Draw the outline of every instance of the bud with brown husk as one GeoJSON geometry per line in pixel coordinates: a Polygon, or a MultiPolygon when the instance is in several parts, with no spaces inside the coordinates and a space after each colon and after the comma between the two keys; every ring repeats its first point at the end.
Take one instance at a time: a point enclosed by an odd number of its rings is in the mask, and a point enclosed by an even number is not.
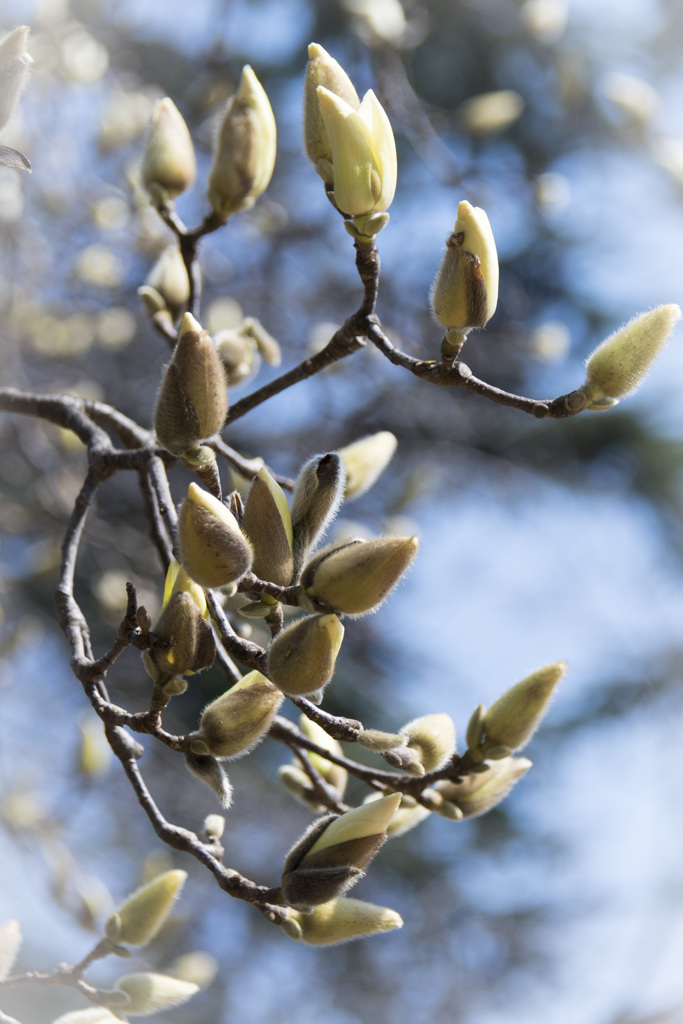
{"type": "Polygon", "coordinates": [[[185,754],[185,764],[190,773],[208,785],[215,793],[224,809],[229,809],[232,799],[232,788],[227,774],[218,760],[210,755],[201,755],[190,751],[185,754]]]}
{"type": "Polygon", "coordinates": [[[142,164],[142,181],[155,205],[159,206],[173,199],[193,185],[196,175],[196,162],[193,144],[186,123],[172,100],[167,97],[158,101],[152,114],[147,134],[142,164]]]}
{"type": "Polygon", "coordinates": [[[333,945],[403,927],[403,922],[399,914],[390,909],[350,898],[338,898],[316,907],[309,913],[291,912],[299,926],[300,938],[309,945],[333,945]]]}
{"type": "Polygon", "coordinates": [[[325,548],[306,565],[301,575],[302,598],[325,603],[337,612],[349,615],[362,615],[377,609],[399,581],[414,559],[418,546],[417,537],[384,537],[367,541],[356,539],[346,540],[325,548]]]}
{"type": "Polygon", "coordinates": [[[156,637],[171,644],[170,648],[152,647],[143,654],[143,662],[149,675],[158,682],[165,682],[174,677],[195,672],[212,665],[216,654],[215,640],[206,617],[207,611],[206,599],[202,588],[190,579],[178,563],[174,561],[170,565],[167,573],[162,610],[151,630],[156,637]]]}
{"type": "Polygon", "coordinates": [[[386,840],[386,830],[400,802],[400,794],[394,794],[370,804],[364,804],[338,817],[328,816],[314,822],[289,853],[284,864],[282,878],[282,892],[284,900],[295,909],[306,909],[325,903],[347,891],[362,875],[365,868],[386,840]]]}
{"type": "Polygon", "coordinates": [[[272,476],[265,468],[261,468],[253,480],[245,504],[242,526],[252,545],[254,552],[252,571],[261,579],[283,586],[290,585],[294,569],[292,520],[286,497],[282,489],[272,476]]]}
{"type": "Polygon", "coordinates": [[[174,244],[166,247],[159,257],[145,280],[145,287],[153,289],[159,294],[174,321],[187,306],[190,295],[190,284],[186,267],[178,245],[174,244]]]}
{"type": "Polygon", "coordinates": [[[191,748],[195,753],[212,755],[217,758],[235,758],[250,752],[267,732],[284,699],[282,691],[258,671],[251,671],[236,684],[206,707],[202,713],[199,729],[191,738],[191,748]]]}
{"type": "Polygon", "coordinates": [[[292,506],[293,549],[296,575],[299,571],[304,560],[317,543],[335,516],[343,497],[345,482],[345,471],[343,462],[337,453],[328,453],[323,455],[315,455],[308,459],[300,471],[295,483],[292,506]]]}
{"type": "Polygon", "coordinates": [[[180,870],[172,870],[161,874],[134,892],[108,919],[105,926],[105,934],[111,942],[126,946],[145,946],[155,936],[168,916],[187,878],[187,872],[180,870]]]}
{"type": "Polygon", "coordinates": [[[203,587],[221,587],[237,580],[250,570],[252,559],[251,547],[241,531],[236,519],[223,503],[193,482],[188,489],[188,493],[179,510],[179,531],[181,562],[188,575],[203,587]]]}
{"type": "Polygon", "coordinates": [[[444,804],[435,810],[443,816],[455,819],[469,818],[484,814],[499,804],[509,793],[515,784],[532,767],[532,762],[525,758],[508,757],[489,763],[486,771],[469,773],[461,782],[456,783],[446,780],[439,780],[434,787],[443,798],[444,804]],[[453,814],[453,808],[457,810],[459,814],[453,814]]]}
{"type": "MultiPolygon", "coordinates": [[[[279,770],[279,778],[285,788],[301,802],[318,814],[326,810],[326,805],[321,803],[310,779],[298,763],[282,766],[279,770]]],[[[346,769],[330,761],[326,757],[307,750],[306,753],[312,765],[321,776],[327,786],[331,788],[338,800],[342,800],[348,779],[348,773],[346,769]]],[[[320,747],[339,757],[343,756],[343,750],[340,743],[329,735],[321,726],[302,715],[299,721],[299,727],[306,737],[320,747]]]]}
{"type": "Polygon", "coordinates": [[[250,66],[246,65],[242,71],[238,91],[228,102],[217,137],[213,163],[209,174],[207,196],[215,214],[223,220],[235,212],[251,207],[268,186],[273,172],[276,154],[276,125],[268,97],[250,66]]]}
{"type": "Polygon", "coordinates": [[[222,365],[212,339],[191,314],[186,313],[183,318],[177,343],[171,360],[166,368],[157,399],[154,417],[154,425],[160,444],[173,455],[182,456],[189,449],[195,448],[201,440],[210,437],[222,428],[227,412],[227,395],[222,365]]]}
{"type": "Polygon", "coordinates": [[[286,695],[303,696],[320,691],[330,680],[334,671],[336,659],[343,639],[344,629],[338,618],[334,614],[306,616],[297,620],[280,632],[271,643],[268,656],[268,676],[286,695]]]}

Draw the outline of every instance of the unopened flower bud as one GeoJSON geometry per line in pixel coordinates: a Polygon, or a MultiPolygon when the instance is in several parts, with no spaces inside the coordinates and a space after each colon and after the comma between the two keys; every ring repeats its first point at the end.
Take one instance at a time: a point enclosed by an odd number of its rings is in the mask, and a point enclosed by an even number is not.
{"type": "MultiPolygon", "coordinates": [[[[313,765],[321,775],[327,784],[335,789],[339,798],[343,796],[348,778],[348,773],[346,769],[309,750],[308,757],[313,765]]],[[[330,736],[323,728],[303,714],[299,720],[299,727],[306,737],[320,747],[339,757],[343,756],[343,750],[339,741],[330,736]]]]}
{"type": "Polygon", "coordinates": [[[532,767],[532,762],[525,758],[508,757],[489,764],[486,771],[470,773],[459,783],[443,780],[438,781],[434,787],[444,798],[444,804],[437,808],[437,814],[459,820],[484,814],[500,803],[509,793],[515,784],[532,767]],[[460,815],[453,813],[452,807],[458,808],[460,815]]]}
{"type": "Polygon", "coordinates": [[[154,289],[162,298],[174,319],[185,309],[189,300],[190,292],[190,285],[186,267],[178,245],[174,244],[164,249],[145,280],[145,286],[154,289]]]}
{"type": "Polygon", "coordinates": [[[310,694],[323,688],[331,679],[345,630],[334,614],[308,616],[298,619],[279,633],[271,643],[268,656],[268,675],[284,693],[299,696],[310,694]]]}
{"type": "Polygon", "coordinates": [[[146,285],[138,287],[137,292],[141,300],[146,315],[154,327],[169,337],[175,333],[173,318],[162,295],[155,289],[146,285]]]}
{"type": "Polygon", "coordinates": [[[223,808],[227,810],[231,806],[232,796],[232,788],[227,774],[218,760],[210,755],[202,755],[188,751],[185,755],[185,763],[188,771],[203,782],[210,786],[218,798],[223,808]]]}
{"type": "Polygon", "coordinates": [[[159,205],[173,199],[193,185],[196,175],[196,162],[193,144],[186,123],[172,100],[167,97],[158,101],[152,114],[147,134],[142,164],[142,180],[154,204],[159,205]]]}
{"type": "Polygon", "coordinates": [[[189,576],[203,587],[220,587],[239,579],[250,569],[252,560],[251,547],[241,531],[235,518],[224,504],[193,482],[188,489],[188,493],[179,510],[179,534],[182,565],[189,576]]]}
{"type": "Polygon", "coordinates": [[[203,711],[197,736],[206,745],[208,753],[218,758],[236,758],[250,751],[267,732],[284,698],[282,691],[258,671],[252,671],[226,692],[208,705],[203,711]]]}
{"type": "Polygon", "coordinates": [[[579,390],[587,396],[588,403],[585,407],[596,411],[617,403],[612,401],[605,405],[605,399],[616,400],[636,390],[659,354],[666,344],[681,316],[681,308],[675,304],[668,304],[639,315],[602,342],[587,360],[586,367],[587,376],[585,384],[579,390]]]}
{"type": "Polygon", "coordinates": [[[127,994],[128,1001],[122,1009],[126,1015],[145,1016],[183,1004],[200,990],[197,984],[166,975],[149,972],[143,972],[135,974],[127,975],[118,980],[116,989],[127,994]]]}
{"type": "Polygon", "coordinates": [[[380,432],[363,438],[338,450],[346,468],[346,481],[344,495],[344,500],[351,500],[361,497],[373,486],[392,458],[397,446],[397,440],[394,434],[388,431],[380,432]]]}
{"type": "Polygon", "coordinates": [[[0,925],[0,982],[4,981],[9,975],[12,969],[22,942],[22,938],[20,925],[17,920],[10,920],[0,925]]]}
{"type": "Polygon", "coordinates": [[[180,870],[172,870],[159,875],[135,892],[110,916],[105,926],[105,934],[112,942],[127,946],[144,946],[155,936],[168,916],[187,878],[187,872],[180,870]]]}
{"type": "Polygon", "coordinates": [[[222,428],[227,412],[227,398],[223,368],[212,339],[191,314],[186,313],[183,318],[177,343],[171,360],[166,368],[156,403],[154,425],[160,444],[174,455],[181,456],[189,449],[197,446],[200,441],[211,436],[222,428]]]}
{"type": "MultiPolygon", "coordinates": [[[[27,51],[29,28],[25,26],[19,26],[4,37],[0,43],[0,132],[9,120],[18,102],[29,75],[33,60],[27,51]]],[[[22,154],[11,147],[0,146],[0,164],[24,171],[31,171],[30,161],[22,154]]]]}
{"type": "Polygon", "coordinates": [[[199,671],[212,665],[216,654],[215,642],[210,625],[203,616],[194,599],[188,592],[179,592],[172,595],[154,626],[152,631],[159,639],[170,642],[171,648],[152,647],[145,652],[143,660],[147,671],[154,680],[161,681],[168,676],[178,676],[199,671]]]}
{"type": "Polygon", "coordinates": [[[343,541],[324,549],[305,566],[301,576],[302,592],[314,601],[322,601],[339,613],[351,615],[362,615],[377,609],[393,589],[410,566],[417,552],[418,542],[416,537],[384,537],[366,541],[358,540],[343,541]]]}
{"type": "Polygon", "coordinates": [[[215,814],[209,814],[204,821],[204,832],[207,838],[220,840],[223,834],[226,824],[226,820],[223,815],[215,814]]]}
{"type": "Polygon", "coordinates": [[[394,794],[372,803],[363,805],[338,817],[327,816],[314,823],[292,849],[285,860],[282,878],[282,891],[284,899],[289,905],[299,909],[313,907],[326,902],[348,890],[363,875],[363,870],[372,859],[386,840],[386,830],[400,802],[400,794],[394,794]]]}
{"type": "Polygon", "coordinates": [[[425,772],[436,770],[444,766],[456,751],[456,737],[455,728],[452,720],[448,714],[441,713],[423,716],[412,721],[402,728],[402,734],[408,747],[415,750],[423,767],[425,772]]]}
{"type": "Polygon", "coordinates": [[[301,803],[314,810],[314,813],[322,813],[326,808],[317,801],[311,781],[303,769],[295,765],[282,765],[278,770],[278,778],[285,789],[301,803]]]}
{"type": "Polygon", "coordinates": [[[309,61],[307,65],[304,89],[304,139],[306,151],[316,170],[325,183],[331,187],[333,183],[332,150],[319,102],[317,91],[318,86],[322,86],[345,101],[352,109],[358,110],[360,101],[352,82],[339,63],[319,44],[311,43],[308,48],[309,61]]]}
{"type": "Polygon", "coordinates": [[[314,455],[303,464],[295,483],[292,504],[292,520],[295,573],[299,571],[306,556],[314,547],[335,516],[342,499],[345,483],[345,471],[343,461],[337,453],[329,453],[322,455],[314,455]]]}
{"type": "MultiPolygon", "coordinates": [[[[413,799],[403,795],[396,811],[387,828],[387,837],[393,838],[403,835],[414,828],[428,817],[431,812],[428,808],[419,804],[413,799]]],[[[381,799],[381,793],[374,793],[366,798],[365,803],[371,803],[381,799]]]]}
{"type": "Polygon", "coordinates": [[[481,208],[473,207],[466,201],[460,201],[458,208],[458,213],[453,232],[447,240],[447,250],[430,294],[431,306],[435,317],[444,327],[466,330],[476,327],[483,327],[493,315],[497,306],[499,275],[498,260],[495,242],[487,215],[481,208]]]}
{"type": "Polygon", "coordinates": [[[387,763],[393,768],[399,769],[415,776],[421,776],[425,774],[425,766],[421,763],[419,753],[414,748],[406,746],[398,746],[390,750],[382,752],[382,756],[387,763]]]}
{"type": "Polygon", "coordinates": [[[294,569],[293,552],[293,534],[290,510],[283,490],[267,470],[263,467],[254,478],[245,503],[242,527],[251,542],[254,552],[252,571],[261,579],[285,586],[291,583],[294,569]]]}
{"type": "Polygon", "coordinates": [[[520,117],[524,109],[524,102],[521,95],[513,90],[498,90],[472,97],[462,103],[458,109],[458,113],[465,126],[473,135],[488,135],[503,131],[520,117]]]}
{"type": "Polygon", "coordinates": [[[473,713],[468,723],[466,734],[466,742],[469,750],[473,750],[479,747],[482,741],[484,732],[483,725],[483,720],[485,713],[485,709],[483,705],[479,705],[473,713]]]}
{"type": "Polygon", "coordinates": [[[483,723],[485,738],[482,752],[488,757],[487,750],[499,745],[505,746],[513,750],[520,749],[529,741],[543,717],[556,686],[566,673],[567,663],[562,661],[545,666],[533,673],[504,693],[485,713],[483,723]]]}
{"type": "Polygon", "coordinates": [[[268,186],[273,172],[276,154],[276,126],[271,106],[264,90],[250,66],[243,67],[238,92],[229,100],[218,134],[212,167],[209,175],[207,195],[214,212],[223,219],[235,212],[251,207],[268,186]]]}
{"type": "Polygon", "coordinates": [[[333,945],[402,927],[403,922],[399,914],[392,910],[362,901],[348,898],[339,898],[314,908],[311,913],[298,913],[297,920],[301,929],[303,942],[313,945],[333,945]]]}
{"type": "Polygon", "coordinates": [[[397,156],[392,128],[386,113],[372,91],[367,92],[357,109],[322,85],[317,90],[320,107],[332,150],[335,201],[340,211],[351,216],[359,216],[386,211],[393,200],[397,179],[397,156]]]}

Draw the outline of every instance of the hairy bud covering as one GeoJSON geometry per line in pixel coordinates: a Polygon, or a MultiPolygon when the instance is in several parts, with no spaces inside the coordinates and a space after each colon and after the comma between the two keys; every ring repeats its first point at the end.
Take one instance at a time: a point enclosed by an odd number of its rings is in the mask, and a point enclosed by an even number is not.
{"type": "Polygon", "coordinates": [[[204,587],[220,587],[237,580],[250,570],[252,559],[251,547],[241,531],[235,518],[225,505],[208,492],[193,483],[188,487],[188,493],[179,510],[179,529],[181,560],[183,567],[190,577],[204,587]]]}
{"type": "Polygon", "coordinates": [[[491,756],[497,746],[516,750],[524,746],[531,738],[544,715],[556,686],[566,673],[567,667],[566,662],[558,662],[543,667],[530,675],[507,691],[485,712],[483,720],[484,742],[481,749],[485,756],[491,756]]]}
{"type": "Polygon", "coordinates": [[[337,453],[329,453],[322,455],[315,455],[308,459],[300,471],[295,483],[292,506],[293,549],[295,566],[295,573],[298,573],[305,558],[314,547],[335,516],[343,496],[345,481],[345,471],[343,462],[337,453]]]}
{"type": "Polygon", "coordinates": [[[152,972],[141,972],[141,973],[126,975],[117,981],[117,990],[126,994],[128,1002],[121,1008],[126,1015],[145,1016],[183,1004],[200,990],[197,984],[177,978],[152,972]]]}
{"type": "Polygon", "coordinates": [[[105,934],[113,943],[129,946],[144,946],[155,936],[168,916],[187,878],[187,872],[180,870],[172,870],[159,875],[151,881],[134,892],[108,920],[105,926],[105,934]]]}
{"type": "Polygon", "coordinates": [[[497,806],[509,793],[515,784],[532,767],[532,762],[525,758],[508,757],[489,763],[486,771],[469,773],[461,782],[456,783],[446,780],[439,780],[434,787],[450,806],[441,805],[436,811],[443,816],[460,819],[482,815],[497,806]],[[459,811],[458,815],[452,813],[453,806],[459,811]]]}
{"type": "Polygon", "coordinates": [[[351,615],[362,615],[377,609],[397,584],[414,559],[417,552],[418,542],[416,537],[384,537],[367,541],[355,539],[340,542],[323,550],[306,565],[301,576],[301,584],[304,595],[315,601],[322,601],[339,613],[351,615]]]}
{"type": "Polygon", "coordinates": [[[157,399],[154,417],[154,425],[160,444],[174,455],[181,456],[200,441],[213,435],[222,428],[227,412],[227,395],[222,364],[212,339],[191,314],[186,313],[183,318],[177,343],[171,360],[166,368],[157,399]]]}
{"type": "Polygon", "coordinates": [[[202,713],[199,730],[196,734],[197,740],[207,748],[201,753],[208,753],[218,758],[236,758],[250,751],[268,730],[284,699],[282,691],[258,671],[251,671],[239,682],[207,706],[202,713]]]}
{"type": "Polygon", "coordinates": [[[344,629],[335,614],[307,616],[297,620],[280,632],[271,643],[268,658],[268,675],[284,693],[299,696],[310,694],[320,690],[328,683],[333,674],[337,655],[342,643],[344,629]]]}
{"type": "Polygon", "coordinates": [[[311,913],[298,913],[296,919],[300,927],[302,941],[312,945],[333,945],[402,927],[403,922],[399,914],[390,909],[350,898],[338,898],[314,908],[311,913]]]}
{"type": "Polygon", "coordinates": [[[494,237],[485,211],[462,200],[458,207],[458,213],[453,232],[447,240],[447,250],[431,292],[431,305],[435,317],[444,327],[468,330],[475,327],[483,327],[493,315],[497,306],[499,273],[498,260],[494,237]]]}
{"type": "Polygon", "coordinates": [[[245,505],[242,526],[252,545],[254,553],[252,570],[261,579],[285,586],[291,583],[294,569],[293,550],[293,533],[291,515],[285,494],[272,476],[265,468],[261,468],[252,482],[245,505]]]}

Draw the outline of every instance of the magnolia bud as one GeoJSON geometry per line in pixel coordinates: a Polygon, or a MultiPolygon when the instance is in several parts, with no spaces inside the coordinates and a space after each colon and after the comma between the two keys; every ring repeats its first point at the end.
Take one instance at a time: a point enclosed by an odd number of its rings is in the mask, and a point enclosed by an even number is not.
{"type": "Polygon", "coordinates": [[[207,195],[214,212],[223,219],[235,212],[251,207],[268,186],[273,172],[276,154],[276,124],[267,95],[250,66],[246,65],[242,71],[238,91],[229,101],[220,127],[209,177],[207,195]]]}
{"type": "Polygon", "coordinates": [[[350,898],[340,898],[316,907],[309,913],[298,913],[296,919],[300,925],[302,941],[312,945],[332,945],[402,927],[403,922],[399,914],[390,909],[350,898]]]}
{"type": "Polygon", "coordinates": [[[245,504],[242,527],[253,547],[254,555],[252,570],[260,579],[286,586],[291,583],[294,568],[293,555],[293,535],[291,515],[284,492],[267,470],[263,467],[254,478],[245,504]]]}
{"type": "Polygon", "coordinates": [[[203,587],[220,587],[239,579],[250,569],[252,560],[251,547],[242,533],[234,516],[221,502],[193,482],[188,489],[188,493],[179,510],[179,534],[182,565],[188,574],[203,587]]]}
{"type": "Polygon", "coordinates": [[[226,820],[224,816],[217,814],[208,814],[204,821],[204,832],[207,838],[219,840],[222,836],[226,825],[226,820]]]}
{"type": "MultiPolygon", "coordinates": [[[[387,828],[387,837],[392,838],[400,836],[411,830],[427,818],[431,813],[430,809],[419,804],[413,799],[404,795],[396,811],[387,828]]],[[[371,803],[381,799],[381,793],[374,793],[367,797],[364,803],[371,803]]]]}
{"type": "Polygon", "coordinates": [[[484,211],[466,201],[460,201],[458,208],[458,213],[453,232],[447,240],[447,249],[430,295],[432,310],[437,320],[445,327],[466,330],[476,327],[483,327],[493,315],[497,306],[499,273],[496,246],[488,218],[484,211]]]}
{"type": "Polygon", "coordinates": [[[485,713],[485,709],[483,705],[479,705],[473,713],[469,721],[466,732],[466,742],[469,750],[474,750],[480,746],[483,738],[483,721],[485,713]]]}
{"type": "Polygon", "coordinates": [[[212,788],[224,809],[229,809],[232,799],[232,787],[225,771],[217,759],[209,755],[202,755],[187,751],[185,755],[185,763],[189,772],[212,788]]]}
{"type": "MultiPolygon", "coordinates": [[[[339,798],[343,796],[348,778],[348,773],[346,769],[331,762],[318,754],[308,751],[309,759],[328,785],[335,789],[339,798]]],[[[303,714],[299,720],[299,727],[306,737],[320,747],[339,757],[343,756],[343,750],[339,741],[330,736],[323,728],[303,714]]]]}
{"type": "Polygon", "coordinates": [[[322,86],[318,86],[317,91],[320,108],[332,151],[335,202],[340,211],[351,216],[359,216],[386,211],[393,200],[397,179],[397,156],[392,128],[386,113],[372,91],[367,92],[357,109],[339,96],[322,86]]]}
{"type": "Polygon", "coordinates": [[[309,61],[307,65],[304,89],[304,139],[306,152],[317,172],[326,184],[333,187],[332,149],[321,111],[317,91],[318,86],[322,86],[345,101],[354,110],[358,110],[361,102],[350,79],[339,63],[319,44],[311,43],[308,48],[309,61]]]}
{"type": "Polygon", "coordinates": [[[334,517],[342,500],[345,483],[345,472],[342,460],[336,452],[323,455],[313,455],[303,466],[295,482],[292,505],[293,550],[296,574],[310,549],[312,550],[334,517]]]}
{"type": "Polygon", "coordinates": [[[304,568],[301,577],[302,592],[314,601],[322,601],[338,612],[350,615],[363,615],[378,608],[410,566],[417,552],[418,542],[416,537],[384,537],[367,541],[359,540],[344,541],[324,549],[304,568]]]}
{"type": "Polygon", "coordinates": [[[170,870],[158,876],[132,894],[107,921],[105,927],[105,935],[114,943],[129,946],[144,946],[155,936],[168,916],[187,878],[187,872],[180,870],[170,870]]]}
{"type": "Polygon", "coordinates": [[[587,379],[580,391],[587,396],[589,404],[585,407],[596,411],[617,403],[612,401],[605,404],[606,399],[612,400],[618,399],[637,389],[655,360],[667,342],[681,316],[679,305],[669,304],[660,306],[635,318],[600,344],[586,362],[587,379]]]}
{"type": "Polygon", "coordinates": [[[174,455],[181,456],[189,449],[196,447],[200,441],[213,435],[222,428],[227,414],[227,398],[223,368],[212,339],[191,314],[186,313],[183,318],[177,343],[171,360],[166,368],[157,399],[154,417],[154,425],[160,444],[174,455]]]}
{"type": "Polygon", "coordinates": [[[485,756],[489,756],[487,751],[501,745],[513,750],[522,748],[531,738],[546,711],[548,704],[556,686],[566,673],[567,667],[566,662],[561,661],[543,667],[530,675],[507,691],[485,712],[483,723],[485,738],[482,750],[485,756]]]}
{"type": "Polygon", "coordinates": [[[338,817],[327,816],[314,823],[288,854],[283,868],[282,883],[283,897],[289,905],[299,909],[312,907],[324,903],[348,890],[361,876],[365,867],[372,859],[386,840],[386,830],[400,802],[400,794],[392,794],[373,803],[363,805],[338,817]]]}
{"type": "Polygon", "coordinates": [[[357,742],[367,749],[381,753],[403,746],[405,741],[403,735],[389,733],[374,729],[363,729],[357,737],[357,742]]]}
{"type": "Polygon", "coordinates": [[[423,767],[426,772],[436,770],[444,766],[456,751],[456,737],[455,728],[450,716],[444,713],[421,716],[407,724],[401,731],[408,747],[415,750],[423,767]]]}
{"type": "Polygon", "coordinates": [[[185,309],[190,297],[190,285],[186,267],[178,245],[174,244],[165,248],[145,280],[145,287],[154,289],[161,297],[174,319],[185,309]]]}
{"type": "Polygon", "coordinates": [[[186,123],[172,100],[167,97],[156,103],[148,128],[142,164],[142,180],[154,204],[159,205],[173,199],[193,185],[196,175],[196,162],[193,144],[186,123]]]}
{"type": "Polygon", "coordinates": [[[468,130],[473,134],[480,135],[487,135],[502,131],[517,120],[522,114],[524,107],[524,102],[522,96],[514,90],[498,90],[472,97],[461,104],[458,110],[458,114],[468,130]]]}
{"type": "Polygon", "coordinates": [[[310,779],[303,769],[295,765],[282,765],[278,770],[278,777],[283,787],[301,803],[310,808],[316,813],[320,813],[327,808],[318,802],[310,779]]]}
{"type": "Polygon", "coordinates": [[[323,688],[333,676],[336,659],[343,639],[344,629],[338,618],[334,614],[308,616],[297,620],[280,632],[271,644],[268,656],[268,675],[285,694],[299,696],[310,694],[323,688]]]}
{"type": "Polygon", "coordinates": [[[267,732],[284,699],[282,691],[258,671],[251,671],[230,689],[207,706],[202,713],[199,730],[195,735],[207,748],[200,753],[208,753],[218,758],[234,758],[248,753],[267,732]]]}
{"type": "Polygon", "coordinates": [[[211,627],[199,610],[192,596],[186,592],[174,594],[164,607],[159,618],[153,627],[153,632],[159,639],[170,642],[172,646],[167,650],[160,647],[152,647],[144,653],[143,662],[148,673],[155,680],[161,682],[169,676],[180,676],[212,666],[216,655],[216,646],[211,627]]]}
{"type": "Polygon", "coordinates": [[[342,448],[338,452],[344,463],[346,471],[345,500],[352,500],[365,494],[374,484],[392,458],[397,446],[397,439],[390,431],[383,431],[372,435],[368,436],[342,448]]]}
{"type": "Polygon", "coordinates": [[[508,794],[516,783],[532,766],[532,762],[525,758],[516,758],[508,757],[489,764],[486,771],[470,773],[460,782],[456,783],[446,780],[437,781],[434,787],[442,796],[446,802],[437,809],[437,814],[459,820],[484,814],[501,802],[508,794]],[[453,813],[453,806],[461,813],[453,813]]]}
{"type": "MultiPolygon", "coordinates": [[[[27,26],[20,26],[4,37],[0,45],[0,132],[9,120],[18,102],[29,76],[30,68],[33,60],[27,52],[28,38],[30,30],[27,26]]],[[[24,171],[31,171],[30,161],[22,154],[10,147],[0,146],[0,164],[24,171]]]]}
{"type": "Polygon", "coordinates": [[[22,942],[22,937],[20,925],[17,920],[10,920],[0,925],[0,982],[4,981],[9,975],[12,969],[22,942]]]}
{"type": "Polygon", "coordinates": [[[168,976],[150,972],[143,972],[124,976],[117,983],[117,990],[124,992],[129,1000],[122,1009],[126,1015],[150,1015],[180,1005],[188,1000],[199,991],[199,986],[195,983],[168,976]]]}

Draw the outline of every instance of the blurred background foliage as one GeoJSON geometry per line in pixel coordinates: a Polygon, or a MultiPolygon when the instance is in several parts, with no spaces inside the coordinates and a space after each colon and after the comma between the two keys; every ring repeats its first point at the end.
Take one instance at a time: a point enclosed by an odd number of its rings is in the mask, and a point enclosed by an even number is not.
{"type": "MultiPolygon", "coordinates": [[[[300,1024],[576,1022],[682,1021],[683,884],[680,770],[683,446],[681,339],[676,337],[641,392],[612,412],[543,423],[460,392],[430,389],[367,351],[260,407],[229,429],[229,444],[291,476],[310,452],[336,448],[374,430],[393,430],[399,453],[374,490],[343,513],[371,533],[403,523],[421,534],[422,554],[408,581],[376,617],[351,624],[325,707],[391,730],[418,714],[448,710],[462,734],[470,712],[543,663],[567,657],[571,674],[529,753],[536,766],[501,809],[461,825],[436,818],[385,848],[357,895],[399,910],[407,924],[401,933],[329,950],[303,949],[216,889],[194,864],[176,920],[143,956],[153,968],[190,949],[209,951],[219,969],[211,986],[168,1020],[260,1023],[295,1015],[300,1024]]],[[[302,152],[300,110],[307,43],[315,39],[341,62],[361,92],[373,87],[391,116],[399,152],[399,188],[379,244],[383,265],[379,312],[390,335],[415,356],[436,358],[441,337],[428,312],[427,293],[462,197],[488,210],[501,256],[501,300],[492,324],[469,341],[464,357],[477,375],[510,391],[549,399],[582,383],[582,361],[594,345],[629,316],[662,302],[681,302],[683,153],[683,9],[677,0],[182,0],[3,0],[0,30],[29,23],[35,74],[3,141],[29,154],[31,177],[0,167],[0,362],[3,384],[104,399],[148,426],[166,346],[145,320],[136,291],[171,238],[136,182],[144,132],[155,98],[171,95],[191,127],[198,155],[198,184],[178,205],[186,224],[200,221],[216,116],[248,61],[269,93],[279,128],[274,182],[261,202],[204,242],[202,320],[212,331],[253,315],[278,339],[286,369],[325,342],[359,300],[352,245],[302,152]]],[[[22,967],[43,968],[82,956],[109,908],[166,858],[121,776],[112,769],[69,666],[51,611],[61,535],[84,471],[79,443],[50,425],[4,416],[0,422],[4,623],[0,773],[2,778],[0,918],[20,917],[26,936],[22,967]]],[[[121,617],[129,577],[152,612],[163,587],[133,482],[121,474],[104,487],[80,554],[80,595],[99,645],[107,645],[121,617]]],[[[226,831],[226,861],[260,883],[275,884],[283,856],[308,820],[275,783],[285,751],[268,741],[229,772],[237,793],[226,831]]],[[[148,746],[145,771],[166,817],[196,829],[215,805],[169,751],[148,746]]],[[[33,1024],[81,1004],[70,994],[13,993],[2,1008],[33,1024]]],[[[213,670],[196,679],[168,716],[168,729],[185,732],[223,682],[213,670]]],[[[112,673],[112,698],[136,711],[148,700],[148,681],[131,650],[112,673]]],[[[231,395],[238,397],[279,372],[263,365],[231,395]]],[[[178,501],[188,478],[176,467],[171,482],[178,501]]]]}

